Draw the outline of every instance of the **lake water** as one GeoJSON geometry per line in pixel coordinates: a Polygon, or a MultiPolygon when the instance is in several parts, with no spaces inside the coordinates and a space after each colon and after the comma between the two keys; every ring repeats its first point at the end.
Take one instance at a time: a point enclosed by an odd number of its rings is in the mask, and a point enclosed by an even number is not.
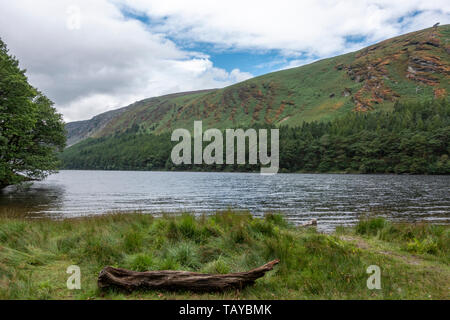
{"type": "Polygon", "coordinates": [[[181,212],[209,213],[229,208],[251,211],[254,215],[261,215],[265,212],[279,212],[285,215],[287,219],[297,224],[316,217],[320,229],[331,230],[337,225],[350,225],[356,222],[361,216],[374,215],[384,216],[396,221],[429,221],[435,223],[450,223],[450,176],[349,175],[327,174],[281,174],[270,176],[247,173],[148,172],[112,171],[62,171],[41,182],[36,182],[29,189],[18,190],[14,187],[10,187],[0,192],[0,211],[16,210],[31,217],[48,216],[57,218],[86,216],[112,212],[122,212],[139,211],[144,213],[181,212]]]}

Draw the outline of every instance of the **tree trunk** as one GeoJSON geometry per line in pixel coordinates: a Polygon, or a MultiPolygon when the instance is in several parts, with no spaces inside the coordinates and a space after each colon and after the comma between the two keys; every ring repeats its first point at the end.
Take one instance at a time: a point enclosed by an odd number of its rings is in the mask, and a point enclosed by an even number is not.
{"type": "Polygon", "coordinates": [[[265,273],[273,269],[274,265],[278,264],[280,260],[274,260],[262,266],[249,271],[229,274],[206,274],[183,271],[155,271],[139,272],[106,266],[100,273],[98,277],[98,287],[103,290],[105,289],[114,288],[131,292],[137,290],[183,290],[200,292],[221,291],[229,289],[241,289],[254,283],[256,279],[263,277],[265,273]]]}

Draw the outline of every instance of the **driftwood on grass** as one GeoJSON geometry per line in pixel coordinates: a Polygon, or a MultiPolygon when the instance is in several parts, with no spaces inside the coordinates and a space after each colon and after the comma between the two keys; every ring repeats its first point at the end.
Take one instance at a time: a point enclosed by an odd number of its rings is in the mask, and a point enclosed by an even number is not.
{"type": "Polygon", "coordinates": [[[104,289],[114,288],[131,292],[137,290],[186,290],[200,292],[217,291],[221,291],[229,289],[241,289],[254,283],[256,279],[263,277],[265,273],[273,269],[274,265],[278,264],[280,260],[274,260],[262,266],[246,272],[233,273],[229,274],[206,274],[183,271],[155,271],[139,272],[106,266],[100,273],[98,277],[98,287],[103,290],[104,289]]]}

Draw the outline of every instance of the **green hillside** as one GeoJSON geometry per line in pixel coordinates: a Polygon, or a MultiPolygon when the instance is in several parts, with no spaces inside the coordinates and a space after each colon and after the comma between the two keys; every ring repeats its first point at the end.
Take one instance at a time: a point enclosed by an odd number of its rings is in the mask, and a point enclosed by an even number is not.
{"type": "Polygon", "coordinates": [[[309,65],[264,75],[223,89],[181,93],[143,100],[113,113],[105,113],[88,121],[69,124],[69,139],[82,141],[65,150],[61,157],[65,169],[148,170],[259,171],[259,165],[183,165],[174,167],[169,157],[174,143],[169,140],[172,130],[178,128],[193,129],[193,120],[203,120],[203,127],[236,128],[280,127],[280,172],[329,172],[450,174],[449,145],[450,101],[447,96],[450,89],[450,44],[450,26],[428,29],[393,38],[356,52],[316,62],[309,65]]]}
{"type": "MultiPolygon", "coordinates": [[[[392,111],[386,112],[358,113],[349,113],[340,118],[329,121],[306,123],[298,127],[280,126],[280,172],[322,172],[444,174],[450,174],[450,138],[450,101],[440,99],[422,103],[396,103],[392,111]]],[[[65,150],[61,157],[65,169],[124,170],[184,170],[207,171],[259,171],[261,166],[248,164],[236,165],[215,164],[211,165],[174,165],[171,160],[171,151],[176,143],[171,141],[170,132],[158,134],[139,134],[131,129],[124,133],[98,138],[89,138],[65,150]]]]}
{"type": "Polygon", "coordinates": [[[431,28],[411,33],[387,40],[358,51],[295,68],[272,73],[221,89],[176,94],[143,100],[127,107],[99,125],[86,126],[86,122],[68,124],[69,141],[76,142],[87,137],[102,137],[136,128],[143,133],[171,131],[176,128],[192,128],[193,120],[203,120],[204,127],[224,128],[241,126],[246,127],[263,124],[296,126],[302,123],[317,120],[331,120],[353,111],[364,112],[375,110],[390,110],[396,100],[425,100],[437,97],[446,97],[450,89],[450,43],[450,24],[435,29],[431,28]],[[82,125],[90,128],[88,133],[83,132],[82,125]],[[72,139],[75,131],[79,138],[72,139]]]}

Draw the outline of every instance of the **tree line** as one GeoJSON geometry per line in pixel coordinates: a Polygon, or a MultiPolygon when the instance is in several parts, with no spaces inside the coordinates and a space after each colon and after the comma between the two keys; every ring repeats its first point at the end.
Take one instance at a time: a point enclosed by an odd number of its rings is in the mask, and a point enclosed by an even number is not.
{"type": "MultiPolygon", "coordinates": [[[[355,173],[444,174],[450,173],[449,147],[450,121],[450,102],[446,100],[434,100],[426,102],[411,102],[397,103],[391,112],[350,113],[340,118],[327,122],[316,122],[304,123],[298,127],[280,127],[280,172],[336,172],[355,173]]],[[[259,171],[260,165],[174,165],[171,160],[171,150],[177,142],[171,142],[171,133],[164,133],[159,135],[142,133],[139,127],[135,126],[124,133],[106,137],[87,139],[67,149],[61,154],[62,168],[68,169],[117,170],[182,170],[205,171],[259,171]]],[[[270,129],[275,127],[266,125],[259,125],[255,127],[270,129]]]]}

